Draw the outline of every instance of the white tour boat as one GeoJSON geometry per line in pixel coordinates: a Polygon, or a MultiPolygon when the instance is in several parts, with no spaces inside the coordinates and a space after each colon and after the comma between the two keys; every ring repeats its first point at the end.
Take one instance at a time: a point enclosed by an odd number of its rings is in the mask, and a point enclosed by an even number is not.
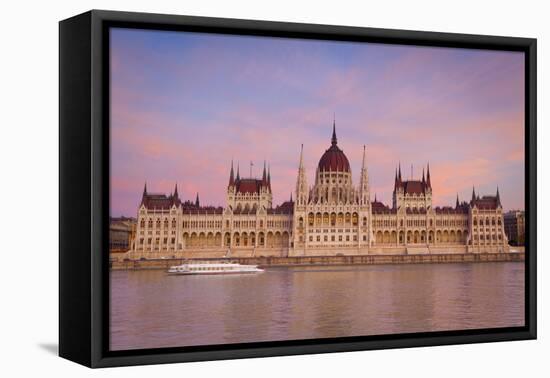
{"type": "Polygon", "coordinates": [[[184,264],[170,267],[167,273],[175,275],[208,274],[233,274],[254,273],[263,272],[264,270],[257,267],[257,265],[243,265],[236,263],[186,263],[184,264]]]}

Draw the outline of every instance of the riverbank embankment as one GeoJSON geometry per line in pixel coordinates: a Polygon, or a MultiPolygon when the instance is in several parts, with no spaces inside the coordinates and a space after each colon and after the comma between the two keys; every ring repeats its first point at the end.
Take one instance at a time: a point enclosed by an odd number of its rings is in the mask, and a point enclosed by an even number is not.
{"type": "Polygon", "coordinates": [[[235,263],[257,265],[262,267],[295,266],[351,265],[403,264],[461,263],[494,262],[525,262],[525,252],[513,252],[511,253],[493,253],[475,254],[471,253],[461,254],[435,254],[413,255],[364,255],[342,256],[304,256],[282,257],[254,257],[202,259],[147,259],[114,261],[110,263],[111,270],[167,269],[171,266],[178,265],[188,262],[217,262],[221,261],[235,263]]]}

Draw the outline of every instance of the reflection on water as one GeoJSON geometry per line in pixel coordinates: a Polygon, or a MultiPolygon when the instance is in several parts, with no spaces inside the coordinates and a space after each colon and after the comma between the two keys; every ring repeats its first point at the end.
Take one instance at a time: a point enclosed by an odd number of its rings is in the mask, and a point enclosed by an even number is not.
{"type": "Polygon", "coordinates": [[[524,326],[524,263],[505,263],[398,265],[373,265],[369,266],[268,268],[264,273],[252,275],[168,276],[162,271],[111,271],[111,349],[115,350],[316,338],[516,326],[524,326]]]}

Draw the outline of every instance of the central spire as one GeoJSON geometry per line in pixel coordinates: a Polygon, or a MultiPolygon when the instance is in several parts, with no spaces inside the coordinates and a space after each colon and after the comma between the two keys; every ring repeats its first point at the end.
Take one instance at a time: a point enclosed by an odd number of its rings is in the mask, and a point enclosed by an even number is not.
{"type": "Polygon", "coordinates": [[[331,143],[333,146],[337,145],[337,140],[335,128],[335,118],[334,116],[333,123],[333,131],[332,136],[331,143]]]}

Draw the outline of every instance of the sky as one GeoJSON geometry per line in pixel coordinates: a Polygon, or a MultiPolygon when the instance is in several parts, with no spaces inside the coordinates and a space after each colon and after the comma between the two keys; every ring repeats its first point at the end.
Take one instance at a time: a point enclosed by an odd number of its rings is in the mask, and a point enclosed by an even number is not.
{"type": "Polygon", "coordinates": [[[350,161],[354,185],[358,185],[363,146],[366,146],[371,197],[391,205],[395,168],[400,163],[404,178],[421,179],[423,166],[430,165],[434,206],[454,205],[457,194],[461,200],[470,200],[473,185],[477,193],[494,195],[498,185],[504,209],[524,209],[524,53],[483,50],[241,36],[115,28],[111,30],[110,68],[111,72],[111,216],[136,216],[145,181],[149,192],[170,194],[177,182],[180,199],[194,199],[197,192],[203,205],[224,206],[231,162],[239,165],[242,178],[250,176],[250,161],[253,176],[261,177],[264,159],[271,169],[274,206],[287,200],[295,188],[301,143],[304,147],[304,161],[309,185],[313,185],[318,161],[329,145],[334,118],[339,144],[350,161]]]}

